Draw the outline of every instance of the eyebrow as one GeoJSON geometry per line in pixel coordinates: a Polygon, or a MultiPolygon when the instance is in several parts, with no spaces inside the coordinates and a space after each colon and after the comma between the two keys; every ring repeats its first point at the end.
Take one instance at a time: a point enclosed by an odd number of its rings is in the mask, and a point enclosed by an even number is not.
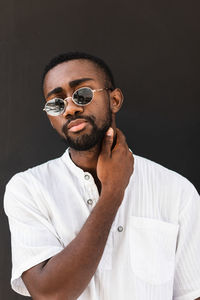
{"type": "Polygon", "coordinates": [[[57,87],[51,91],[47,94],[47,98],[53,94],[56,94],[61,92],[64,90],[60,87],[57,87]]]}
{"type": "Polygon", "coordinates": [[[82,79],[77,79],[70,82],[69,83],[69,84],[71,88],[75,87],[80,84],[86,81],[90,81],[95,79],[89,78],[80,78],[82,79]]]}
{"type": "MultiPolygon", "coordinates": [[[[95,80],[91,78],[80,78],[82,79],[77,79],[69,82],[69,86],[72,88],[73,88],[84,82],[89,81],[95,80]]],[[[55,94],[59,93],[63,91],[63,88],[61,87],[56,87],[56,88],[52,90],[47,94],[47,98],[53,94],[55,94]]]]}

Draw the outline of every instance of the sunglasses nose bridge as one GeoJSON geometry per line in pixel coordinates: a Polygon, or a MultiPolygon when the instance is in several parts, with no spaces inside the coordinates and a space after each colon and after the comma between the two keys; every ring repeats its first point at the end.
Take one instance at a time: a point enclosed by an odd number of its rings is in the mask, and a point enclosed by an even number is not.
{"type": "Polygon", "coordinates": [[[63,101],[65,102],[65,105],[67,105],[69,99],[72,99],[73,102],[73,100],[72,96],[70,96],[66,97],[63,101]]]}
{"type": "Polygon", "coordinates": [[[63,114],[63,116],[72,115],[76,114],[77,112],[81,112],[83,111],[83,107],[76,104],[74,101],[72,96],[70,96],[64,99],[65,106],[65,110],[63,114]]]}
{"type": "Polygon", "coordinates": [[[73,98],[73,94],[72,96],[69,96],[67,97],[63,100],[65,104],[65,108],[66,107],[71,103],[73,106],[73,104],[77,105],[73,98]]]}

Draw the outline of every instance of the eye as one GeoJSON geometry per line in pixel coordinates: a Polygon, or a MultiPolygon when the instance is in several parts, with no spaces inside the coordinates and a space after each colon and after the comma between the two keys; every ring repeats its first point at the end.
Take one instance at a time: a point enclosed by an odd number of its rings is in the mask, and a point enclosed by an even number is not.
{"type": "Polygon", "coordinates": [[[65,104],[63,100],[59,98],[54,98],[46,102],[45,109],[44,109],[48,114],[53,116],[57,116],[63,113],[65,109],[65,104]]]}

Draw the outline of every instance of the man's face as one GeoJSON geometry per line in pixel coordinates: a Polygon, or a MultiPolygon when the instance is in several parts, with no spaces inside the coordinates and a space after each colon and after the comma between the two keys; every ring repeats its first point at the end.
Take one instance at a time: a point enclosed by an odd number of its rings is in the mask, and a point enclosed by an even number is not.
{"type": "MultiPolygon", "coordinates": [[[[111,125],[112,121],[112,113],[110,107],[110,100],[109,91],[103,90],[104,91],[95,92],[92,102],[85,106],[78,106],[71,99],[67,100],[67,106],[65,112],[59,116],[48,116],[52,125],[57,131],[68,143],[71,148],[81,151],[82,150],[88,150],[94,147],[95,145],[100,144],[106,132],[111,125]]],[[[59,98],[64,99],[67,97],[72,96],[73,92],[79,88],[84,87],[89,87],[92,89],[99,89],[107,87],[107,85],[104,73],[93,63],[87,60],[81,59],[62,63],[50,70],[47,74],[44,81],[44,94],[47,101],[54,98],[59,98]]]]}

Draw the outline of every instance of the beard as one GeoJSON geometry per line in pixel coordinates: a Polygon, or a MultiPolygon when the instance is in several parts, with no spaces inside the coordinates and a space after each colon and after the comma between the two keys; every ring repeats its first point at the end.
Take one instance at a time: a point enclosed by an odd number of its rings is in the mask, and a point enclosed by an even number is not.
{"type": "Polygon", "coordinates": [[[110,107],[109,107],[106,114],[105,119],[102,126],[99,129],[96,124],[96,122],[95,124],[96,119],[93,115],[89,116],[75,116],[69,119],[65,125],[63,126],[62,130],[66,138],[65,141],[69,147],[75,150],[80,151],[85,151],[89,150],[98,144],[100,145],[107,131],[111,125],[112,123],[112,113],[110,107]],[[76,120],[77,119],[83,119],[87,120],[87,122],[91,124],[92,128],[92,130],[90,134],[81,134],[78,136],[73,138],[68,135],[68,131],[67,126],[68,125],[70,121],[76,120]]]}

